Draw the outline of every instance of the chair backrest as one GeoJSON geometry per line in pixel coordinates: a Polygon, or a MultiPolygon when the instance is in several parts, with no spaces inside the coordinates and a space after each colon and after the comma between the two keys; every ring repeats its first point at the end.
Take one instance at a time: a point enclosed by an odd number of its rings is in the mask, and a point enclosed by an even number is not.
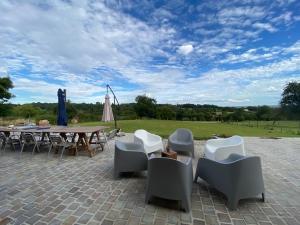
{"type": "Polygon", "coordinates": [[[31,133],[25,133],[21,134],[21,136],[22,141],[23,141],[27,143],[35,143],[36,141],[36,139],[35,139],[33,134],[31,133]]]}
{"type": "Polygon", "coordinates": [[[114,129],[110,131],[107,136],[107,140],[111,140],[112,139],[117,135],[118,131],[118,129],[114,129]]]}
{"type": "Polygon", "coordinates": [[[189,185],[188,178],[189,174],[192,177],[191,159],[190,158],[187,164],[180,161],[174,159],[162,157],[155,157],[149,159],[148,164],[148,176],[150,188],[152,193],[158,193],[156,194],[162,193],[167,197],[172,199],[184,190],[186,185],[189,185]]]}
{"type": "Polygon", "coordinates": [[[211,139],[206,142],[210,144],[211,144],[218,147],[232,146],[243,145],[244,143],[243,138],[239,136],[235,135],[234,136],[227,138],[223,138],[211,139]]]}
{"type": "Polygon", "coordinates": [[[241,136],[235,135],[234,136],[227,138],[228,142],[228,144],[232,145],[236,145],[244,143],[243,142],[243,138],[241,136]]]}
{"type": "Polygon", "coordinates": [[[120,141],[116,140],[118,141],[115,141],[116,150],[117,149],[123,151],[134,151],[139,149],[143,147],[141,144],[135,143],[128,143],[120,141]]]}
{"type": "Polygon", "coordinates": [[[5,144],[7,139],[4,133],[0,132],[0,150],[1,148],[4,144],[5,144]]]}
{"type": "Polygon", "coordinates": [[[228,171],[230,171],[231,178],[232,181],[236,182],[237,187],[236,185],[238,191],[240,195],[243,195],[247,193],[252,191],[255,192],[255,190],[260,189],[264,189],[264,185],[262,173],[261,159],[257,156],[243,156],[236,154],[231,154],[227,159],[222,161],[221,163],[227,165],[228,171]]]}
{"type": "Polygon", "coordinates": [[[50,138],[50,142],[53,144],[59,144],[64,142],[63,138],[59,135],[51,135],[50,138]]]}
{"type": "Polygon", "coordinates": [[[0,140],[4,140],[5,142],[6,138],[6,137],[4,133],[2,132],[0,132],[0,140]]]}
{"type": "Polygon", "coordinates": [[[178,128],[175,132],[177,140],[182,141],[189,141],[193,140],[193,136],[192,132],[188,129],[184,128],[178,128]]]}
{"type": "Polygon", "coordinates": [[[135,136],[139,138],[145,140],[143,139],[147,139],[148,133],[146,130],[140,129],[138,131],[137,129],[134,133],[134,137],[135,136]]]}

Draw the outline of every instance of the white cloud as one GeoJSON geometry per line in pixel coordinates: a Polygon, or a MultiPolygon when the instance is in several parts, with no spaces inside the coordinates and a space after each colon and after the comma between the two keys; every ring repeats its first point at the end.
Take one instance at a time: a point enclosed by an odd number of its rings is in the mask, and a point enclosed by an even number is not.
{"type": "Polygon", "coordinates": [[[178,52],[181,54],[186,55],[191,54],[189,53],[193,52],[194,48],[193,45],[189,44],[183,44],[185,45],[181,45],[178,49],[178,52]]]}
{"type": "Polygon", "coordinates": [[[253,26],[255,28],[268,31],[272,33],[277,31],[277,29],[272,26],[272,25],[268,23],[264,23],[256,22],[258,23],[254,23],[253,26]]]}
{"type": "Polygon", "coordinates": [[[250,100],[248,99],[228,99],[228,102],[233,103],[243,103],[250,102],[250,100]]]}

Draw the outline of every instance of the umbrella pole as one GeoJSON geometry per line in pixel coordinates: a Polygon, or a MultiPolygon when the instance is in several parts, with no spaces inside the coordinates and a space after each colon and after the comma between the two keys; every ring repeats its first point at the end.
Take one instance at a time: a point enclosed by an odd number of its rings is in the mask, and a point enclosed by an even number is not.
{"type": "MultiPolygon", "coordinates": [[[[117,129],[117,113],[115,113],[114,117],[115,129],[117,129]]],[[[115,99],[116,99],[114,95],[114,105],[116,106],[115,99]]],[[[118,107],[116,107],[116,108],[117,108],[118,107]]]]}

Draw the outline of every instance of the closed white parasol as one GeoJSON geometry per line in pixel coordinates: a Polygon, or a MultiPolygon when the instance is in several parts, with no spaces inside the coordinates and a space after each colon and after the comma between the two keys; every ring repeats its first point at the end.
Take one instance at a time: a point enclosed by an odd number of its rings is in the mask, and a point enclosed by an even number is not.
{"type": "Polygon", "coordinates": [[[108,94],[106,94],[105,99],[104,107],[103,110],[102,121],[106,122],[113,121],[114,121],[114,117],[110,101],[110,98],[108,94]]]}

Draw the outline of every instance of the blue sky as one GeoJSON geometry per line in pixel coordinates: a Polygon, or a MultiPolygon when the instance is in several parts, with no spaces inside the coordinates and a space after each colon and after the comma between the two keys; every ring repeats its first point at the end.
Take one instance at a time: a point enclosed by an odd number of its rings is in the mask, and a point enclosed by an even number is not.
{"type": "Polygon", "coordinates": [[[211,104],[231,106],[256,105],[278,105],[283,87],[290,81],[300,81],[300,0],[251,0],[185,1],[181,0],[167,1],[136,1],[54,0],[1,0],[0,5],[0,76],[10,76],[15,84],[13,91],[16,97],[11,101],[15,103],[36,102],[57,102],[57,88],[67,88],[67,98],[74,102],[104,102],[106,82],[111,85],[121,103],[132,102],[137,95],[145,94],[154,98],[160,103],[178,104],[183,103],[211,104]]]}

